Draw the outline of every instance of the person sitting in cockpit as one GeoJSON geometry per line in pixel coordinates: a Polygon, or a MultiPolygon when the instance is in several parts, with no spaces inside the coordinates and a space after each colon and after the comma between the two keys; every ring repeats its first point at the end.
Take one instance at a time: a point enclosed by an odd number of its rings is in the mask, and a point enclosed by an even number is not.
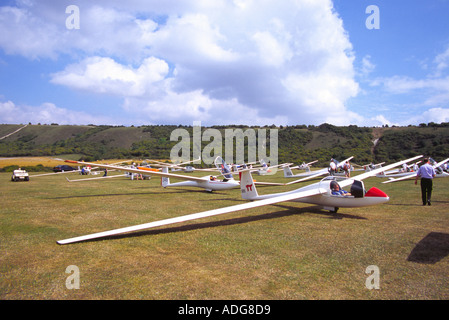
{"type": "Polygon", "coordinates": [[[331,189],[331,193],[332,195],[347,196],[351,196],[351,193],[348,192],[340,188],[339,184],[337,182],[333,181],[332,181],[330,185],[331,189]]]}

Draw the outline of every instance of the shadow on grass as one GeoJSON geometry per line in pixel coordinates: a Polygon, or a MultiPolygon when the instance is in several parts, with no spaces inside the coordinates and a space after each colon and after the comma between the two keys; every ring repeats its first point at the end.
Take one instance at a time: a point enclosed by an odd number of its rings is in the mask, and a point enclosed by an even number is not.
{"type": "Polygon", "coordinates": [[[386,203],[383,205],[390,206],[398,206],[415,207],[422,207],[422,203],[402,203],[404,204],[398,203],[386,203]]]}
{"type": "Polygon", "coordinates": [[[106,240],[129,238],[152,235],[164,234],[181,232],[226,226],[241,224],[264,220],[276,219],[293,215],[297,215],[305,213],[317,213],[337,219],[347,218],[354,219],[365,219],[367,218],[345,214],[336,214],[321,210],[321,206],[313,206],[298,208],[285,205],[272,205],[274,206],[286,209],[279,211],[253,216],[249,216],[229,219],[217,221],[200,223],[165,228],[161,229],[141,231],[137,232],[117,235],[88,240],[83,242],[92,242],[106,240]]]}
{"type": "MultiPolygon", "coordinates": [[[[408,206],[419,207],[423,206],[421,200],[421,198],[417,198],[417,202],[415,203],[386,203],[383,205],[390,206],[408,206]]],[[[441,203],[446,204],[444,203],[449,203],[449,201],[436,200],[432,200],[432,203],[441,203]]]]}
{"type": "Polygon", "coordinates": [[[419,242],[416,245],[410,253],[407,259],[407,261],[419,263],[434,264],[446,257],[449,253],[449,234],[445,233],[431,232],[419,242]]]}

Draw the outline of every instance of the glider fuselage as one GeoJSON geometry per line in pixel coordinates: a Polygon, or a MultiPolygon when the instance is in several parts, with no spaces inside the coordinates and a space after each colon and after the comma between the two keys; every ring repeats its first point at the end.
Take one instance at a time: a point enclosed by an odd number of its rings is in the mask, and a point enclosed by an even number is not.
{"type": "Polygon", "coordinates": [[[300,193],[307,191],[319,190],[319,192],[309,196],[302,196],[289,201],[320,205],[328,209],[358,207],[370,206],[380,204],[389,201],[389,196],[382,191],[374,187],[365,192],[363,184],[361,181],[354,181],[351,191],[352,195],[347,196],[333,195],[330,186],[332,180],[334,179],[326,178],[319,182],[294,190],[286,192],[266,195],[258,195],[257,191],[253,192],[254,185],[250,183],[241,185],[242,195],[245,199],[252,200],[258,200],[267,199],[279,196],[300,193]]]}
{"type": "MultiPolygon", "coordinates": [[[[225,181],[219,180],[212,180],[208,177],[204,177],[204,181],[186,181],[171,183],[170,182],[166,183],[163,182],[162,185],[164,188],[167,187],[197,187],[205,189],[207,191],[215,191],[226,190],[238,187],[240,185],[238,181],[233,180],[233,179],[225,181]]],[[[164,179],[166,178],[161,178],[164,179]]]]}

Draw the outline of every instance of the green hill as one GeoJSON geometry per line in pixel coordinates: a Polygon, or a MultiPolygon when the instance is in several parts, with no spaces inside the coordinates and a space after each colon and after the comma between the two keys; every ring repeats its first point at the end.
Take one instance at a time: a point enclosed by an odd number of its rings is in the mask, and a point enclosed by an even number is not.
{"type": "MultiPolygon", "coordinates": [[[[389,162],[402,159],[419,154],[429,155],[438,160],[449,157],[449,123],[436,124],[431,123],[418,126],[398,127],[360,127],[352,125],[344,127],[334,126],[329,124],[313,125],[249,127],[245,126],[222,126],[202,127],[202,133],[209,129],[215,129],[221,133],[224,153],[225,129],[240,129],[244,132],[252,128],[257,134],[259,129],[266,129],[267,138],[270,138],[270,129],[278,129],[278,163],[291,162],[297,163],[318,160],[318,165],[326,166],[331,158],[341,159],[353,156],[356,163],[363,164],[371,162],[389,162]]],[[[170,136],[174,129],[186,129],[193,141],[193,126],[183,126],[161,125],[132,127],[116,126],[99,126],[91,125],[83,126],[61,125],[20,125],[2,124],[0,128],[0,157],[25,156],[44,156],[70,154],[81,154],[81,158],[88,161],[113,158],[136,158],[169,159],[171,150],[179,141],[170,141],[170,136]]],[[[201,151],[212,142],[208,140],[202,142],[201,151]]],[[[266,151],[269,153],[269,144],[266,151]]]]}

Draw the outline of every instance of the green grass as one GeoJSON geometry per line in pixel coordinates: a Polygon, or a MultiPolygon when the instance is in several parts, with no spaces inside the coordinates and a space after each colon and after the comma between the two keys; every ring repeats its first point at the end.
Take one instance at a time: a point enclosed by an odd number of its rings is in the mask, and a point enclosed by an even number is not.
{"type": "MultiPolygon", "coordinates": [[[[1,243],[0,284],[0,299],[277,299],[449,299],[449,240],[449,201],[448,197],[449,179],[436,179],[432,207],[421,207],[419,187],[409,181],[382,185],[380,179],[372,178],[365,181],[366,187],[377,186],[392,198],[387,204],[364,208],[342,209],[334,215],[315,206],[298,203],[286,203],[227,214],[107,239],[61,246],[55,241],[67,238],[242,203],[238,189],[211,193],[193,188],[161,189],[159,179],[133,181],[123,178],[84,182],[68,183],[62,175],[37,177],[28,182],[11,182],[9,174],[3,172],[0,176],[1,203],[0,214],[1,243]],[[380,270],[380,290],[367,290],[365,268],[376,264],[380,270]],[[80,271],[80,290],[66,289],[66,267],[76,264],[80,271]],[[422,256],[417,259],[408,259],[419,243],[422,256]],[[435,242],[424,241],[429,234],[436,235],[435,242]]],[[[296,186],[258,188],[259,194],[296,188],[296,186]]],[[[261,181],[286,181],[280,172],[275,176],[254,177],[261,181]]]]}

